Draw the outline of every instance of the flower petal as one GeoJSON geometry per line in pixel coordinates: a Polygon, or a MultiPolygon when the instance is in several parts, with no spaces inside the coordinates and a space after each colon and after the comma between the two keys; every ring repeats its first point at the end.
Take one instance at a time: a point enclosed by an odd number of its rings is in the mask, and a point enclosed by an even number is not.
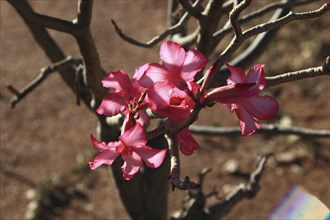
{"type": "Polygon", "coordinates": [[[92,135],[94,134],[90,134],[90,137],[93,147],[95,150],[100,152],[101,151],[108,150],[110,147],[104,142],[100,142],[95,138],[96,137],[92,135]]]}
{"type": "Polygon", "coordinates": [[[200,146],[193,137],[188,129],[189,128],[185,128],[178,132],[178,141],[180,148],[181,152],[186,155],[191,155],[194,151],[195,150],[199,148],[200,146]]]}
{"type": "Polygon", "coordinates": [[[184,108],[180,106],[175,106],[171,105],[167,107],[162,109],[157,109],[159,110],[155,111],[156,113],[169,118],[177,123],[182,121],[188,118],[191,114],[191,109],[187,108],[184,108]]]}
{"type": "Polygon", "coordinates": [[[150,88],[151,87],[156,83],[169,83],[171,80],[171,76],[167,69],[163,66],[159,64],[151,63],[153,64],[149,64],[143,75],[139,78],[138,83],[142,86],[146,88],[150,88]]]}
{"type": "Polygon", "coordinates": [[[206,64],[207,64],[208,60],[206,56],[200,52],[196,50],[192,49],[187,52],[186,55],[183,65],[181,73],[181,77],[186,81],[193,81],[196,74],[203,69],[206,64]]]}
{"type": "Polygon", "coordinates": [[[148,94],[149,104],[149,108],[159,114],[170,118],[178,122],[183,120],[189,117],[191,110],[194,106],[194,103],[188,95],[184,92],[175,87],[172,87],[172,85],[158,83],[149,90],[148,94]]]}
{"type": "Polygon", "coordinates": [[[168,106],[170,104],[170,100],[171,96],[176,92],[173,91],[175,87],[172,85],[164,83],[156,83],[154,86],[149,89],[148,94],[149,108],[156,111],[158,109],[164,108],[168,106]]]}
{"type": "Polygon", "coordinates": [[[120,141],[128,147],[132,147],[143,146],[146,144],[146,139],[144,130],[142,126],[138,123],[136,123],[134,127],[124,132],[119,138],[120,141]]]}
{"type": "Polygon", "coordinates": [[[185,59],[185,55],[186,55],[184,50],[180,45],[170,41],[166,41],[162,43],[160,50],[160,57],[164,62],[164,66],[169,70],[170,74],[174,75],[178,77],[180,73],[185,59]]]}
{"type": "Polygon", "coordinates": [[[166,149],[158,150],[160,149],[154,149],[148,146],[143,146],[145,147],[135,148],[134,151],[141,157],[148,167],[153,168],[158,168],[162,163],[166,155],[166,149]]]}
{"type": "Polygon", "coordinates": [[[243,107],[239,106],[238,107],[235,111],[240,121],[240,125],[241,131],[243,136],[247,136],[252,134],[262,126],[254,120],[254,119],[243,107]]]}
{"type": "Polygon", "coordinates": [[[125,114],[125,116],[121,129],[121,135],[125,133],[128,130],[134,127],[135,121],[134,122],[132,112],[128,111],[127,110],[127,114],[125,114]]]}
{"type": "Polygon", "coordinates": [[[149,117],[148,116],[144,111],[145,110],[142,110],[138,111],[135,115],[135,120],[140,124],[143,126],[145,124],[149,121],[149,117]]]}
{"type": "Polygon", "coordinates": [[[121,169],[123,173],[123,178],[126,180],[130,180],[138,171],[141,165],[142,167],[143,163],[139,155],[134,152],[131,153],[133,154],[123,154],[121,155],[123,160],[124,160],[124,163],[121,169]]]}
{"type": "Polygon", "coordinates": [[[249,114],[258,119],[264,120],[272,118],[277,112],[279,110],[279,106],[277,101],[272,97],[268,96],[253,96],[246,99],[242,99],[238,104],[242,105],[249,114]]]}
{"type": "Polygon", "coordinates": [[[210,92],[207,94],[205,98],[213,100],[217,100],[222,103],[224,102],[231,102],[230,100],[235,98],[244,97],[246,92],[247,91],[255,85],[254,83],[238,83],[236,84],[231,84],[219,87],[214,89],[210,92]]]}
{"type": "Polygon", "coordinates": [[[116,93],[109,93],[107,94],[106,94],[102,101],[101,105],[99,107],[96,111],[98,114],[101,114],[111,117],[116,115],[125,109],[126,105],[125,98],[120,95],[116,93]]]}
{"type": "Polygon", "coordinates": [[[103,164],[110,165],[112,164],[114,160],[118,157],[119,153],[118,152],[117,153],[115,148],[110,148],[112,149],[109,149],[99,153],[94,159],[92,162],[89,162],[89,165],[92,170],[94,170],[103,164]]]}
{"type": "Polygon", "coordinates": [[[120,70],[116,72],[110,72],[101,80],[103,87],[110,88],[112,88],[116,91],[114,92],[119,92],[123,91],[127,93],[131,90],[131,83],[130,79],[128,75],[125,71],[121,70],[120,70]]]}
{"type": "Polygon", "coordinates": [[[261,91],[263,90],[266,85],[266,81],[265,76],[263,69],[264,64],[258,64],[252,67],[251,67],[247,75],[246,82],[249,83],[255,83],[255,86],[250,89],[246,94],[246,96],[251,96],[256,95],[261,91]]]}
{"type": "Polygon", "coordinates": [[[245,81],[245,74],[243,69],[229,65],[228,63],[224,64],[226,65],[229,70],[230,70],[231,74],[227,79],[227,83],[229,84],[238,83],[244,83],[245,81]]]}
{"type": "Polygon", "coordinates": [[[136,68],[135,72],[132,77],[132,80],[137,81],[142,77],[147,69],[148,69],[149,65],[148,63],[146,64],[145,64],[137,68],[136,68]]]}

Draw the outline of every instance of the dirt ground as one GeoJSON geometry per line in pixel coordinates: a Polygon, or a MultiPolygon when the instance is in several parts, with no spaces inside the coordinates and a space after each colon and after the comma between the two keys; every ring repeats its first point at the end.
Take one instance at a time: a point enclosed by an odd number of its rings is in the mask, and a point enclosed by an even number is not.
{"type": "MultiPolygon", "coordinates": [[[[1,125],[1,177],[0,220],[26,219],[38,198],[43,200],[44,219],[127,219],[128,217],[119,199],[112,179],[105,167],[92,172],[84,169],[93,152],[89,139],[89,133],[95,132],[96,120],[86,107],[75,105],[75,97],[55,72],[46,81],[17,105],[14,110],[9,107],[11,95],[6,88],[6,83],[10,83],[18,88],[22,88],[35,77],[43,66],[49,64],[49,60],[34,40],[19,16],[6,1],[0,1],[1,79],[0,89],[1,125]]],[[[224,169],[224,164],[230,160],[237,160],[240,173],[250,173],[253,169],[258,155],[267,153],[292,152],[293,158],[279,163],[270,160],[261,181],[261,190],[254,199],[241,201],[224,219],[265,219],[287,191],[293,186],[300,185],[330,207],[330,138],[309,139],[292,136],[264,136],[256,134],[250,137],[209,137],[195,136],[202,147],[190,157],[182,157],[182,173],[196,180],[197,173],[207,166],[214,170],[207,175],[204,186],[206,193],[216,187],[222,198],[230,188],[248,180],[242,175],[229,175],[224,169]]],[[[164,30],[166,26],[166,1],[109,1],[96,0],[94,4],[92,27],[94,37],[104,69],[109,70],[123,69],[132,73],[136,67],[148,62],[156,62],[158,58],[159,45],[152,49],[142,49],[122,41],[115,33],[110,20],[114,19],[127,34],[141,40],[148,40],[164,30]]],[[[330,54],[330,14],[328,13],[320,19],[292,23],[279,31],[278,35],[267,47],[264,54],[255,63],[265,63],[266,74],[270,75],[322,65],[326,55],[330,54]]],[[[280,111],[272,122],[292,123],[293,125],[319,129],[330,129],[330,77],[324,76],[270,88],[267,92],[276,97],[280,104],[280,111]]],[[[73,19],[76,15],[76,1],[45,1],[32,1],[33,8],[38,12],[65,19],[73,19]]],[[[230,114],[222,105],[204,110],[196,124],[207,125],[236,126],[238,122],[235,116],[230,114]]],[[[79,56],[78,48],[73,38],[65,34],[49,31],[67,55],[79,56]]],[[[169,193],[169,214],[179,209],[185,193],[177,190],[169,193]]],[[[317,9],[323,1],[311,4],[310,8],[317,9]]],[[[209,203],[217,202],[213,197],[209,203]]]]}

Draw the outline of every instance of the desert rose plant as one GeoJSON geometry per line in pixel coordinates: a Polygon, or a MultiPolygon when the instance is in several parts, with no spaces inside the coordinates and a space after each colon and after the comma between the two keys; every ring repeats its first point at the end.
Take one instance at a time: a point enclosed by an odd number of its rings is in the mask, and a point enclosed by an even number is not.
{"type": "MultiPolygon", "coordinates": [[[[262,126],[255,119],[267,120],[275,115],[279,108],[277,101],[269,96],[258,96],[258,93],[264,89],[266,83],[263,65],[259,64],[252,67],[245,77],[244,70],[226,64],[231,73],[227,80],[227,84],[205,92],[199,84],[194,82],[195,77],[205,66],[208,59],[200,52],[196,50],[185,51],[180,45],[170,41],[166,41],[161,44],[160,57],[164,64],[149,63],[138,68],[130,81],[128,74],[122,70],[115,72],[111,72],[101,81],[104,87],[114,90],[106,95],[96,112],[111,117],[121,113],[125,117],[119,142],[100,143],[91,135],[93,147],[100,152],[90,164],[91,169],[95,169],[102,164],[111,165],[120,153],[125,162],[122,168],[124,178],[128,180],[132,178],[134,174],[138,172],[139,167],[143,165],[141,157],[148,167],[155,168],[159,167],[165,157],[165,150],[153,150],[147,146],[143,126],[148,120],[143,110],[149,108],[153,111],[177,124],[188,119],[196,106],[206,107],[216,102],[227,105],[231,112],[235,111],[240,121],[241,130],[243,135],[250,135],[262,126]],[[154,163],[149,162],[154,159],[154,163]]],[[[178,144],[183,154],[190,155],[200,147],[187,128],[190,124],[177,131],[178,144]]]]}
{"type": "Polygon", "coordinates": [[[322,65],[296,71],[269,75],[264,69],[267,64],[258,64],[256,58],[263,54],[270,53],[265,44],[271,42],[279,28],[293,21],[319,18],[328,12],[330,8],[329,3],[320,4],[313,0],[291,0],[262,2],[256,0],[253,10],[246,10],[253,0],[212,0],[204,1],[168,0],[168,29],[145,43],[125,34],[116,22],[112,20],[116,34],[128,43],[145,48],[160,46],[159,60],[146,60],[131,73],[126,72],[124,67],[108,72],[102,68],[92,30],[93,0],[78,0],[77,17],[71,21],[36,13],[27,0],[7,0],[24,20],[35,39],[53,63],[42,70],[39,76],[22,90],[18,90],[8,83],[7,87],[15,95],[11,102],[12,108],[45,80],[50,73],[59,71],[61,77],[76,95],[77,104],[83,102],[96,117],[98,122],[97,133],[90,134],[91,145],[96,153],[87,165],[93,170],[106,165],[111,172],[120,198],[129,216],[133,219],[168,219],[168,187],[172,185],[172,189],[189,190],[187,203],[173,219],[219,219],[244,198],[253,198],[259,190],[259,182],[267,160],[270,155],[262,155],[258,161],[256,170],[252,172],[247,183],[239,185],[224,200],[207,207],[207,199],[216,193],[205,194],[202,189],[204,175],[210,171],[206,169],[200,173],[198,181],[192,181],[188,176],[181,178],[180,153],[188,157],[198,154],[198,150],[203,148],[194,137],[194,133],[213,135],[228,135],[239,134],[247,138],[254,133],[281,134],[293,134],[311,137],[330,137],[330,131],[301,128],[287,128],[279,126],[262,124],[262,120],[272,119],[278,113],[280,104],[274,97],[263,93],[269,87],[304,79],[330,74],[330,58],[327,54],[322,61],[322,65]],[[236,114],[238,127],[233,130],[211,126],[206,127],[194,125],[203,109],[221,106],[236,114]],[[45,28],[62,32],[73,36],[78,46],[81,57],[66,56],[45,28]],[[311,4],[318,5],[316,9],[297,12],[296,7],[311,4]],[[257,20],[270,12],[274,13],[268,21],[257,20]],[[151,128],[150,123],[157,121],[157,126],[151,128]]]}

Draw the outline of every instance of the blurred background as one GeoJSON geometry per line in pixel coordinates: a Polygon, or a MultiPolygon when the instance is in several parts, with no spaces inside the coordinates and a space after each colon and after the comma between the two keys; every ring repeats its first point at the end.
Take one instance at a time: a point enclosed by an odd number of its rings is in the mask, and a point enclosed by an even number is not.
{"type": "MultiPolygon", "coordinates": [[[[39,215],[51,219],[128,219],[127,215],[118,197],[114,184],[106,167],[91,172],[86,165],[91,159],[93,152],[88,135],[95,132],[96,119],[83,104],[78,107],[75,103],[75,95],[62,81],[57,73],[52,73],[45,82],[20,102],[14,109],[10,108],[11,93],[6,89],[6,83],[10,83],[20,90],[38,75],[41,68],[51,63],[35,41],[16,11],[5,1],[0,1],[1,80],[0,89],[1,127],[1,173],[0,220],[33,218],[32,210],[39,210],[39,215]]],[[[202,147],[190,157],[182,156],[182,175],[189,175],[193,181],[197,179],[197,174],[206,166],[214,170],[206,176],[204,188],[206,193],[216,187],[221,199],[236,185],[247,180],[248,174],[254,170],[258,155],[274,152],[278,156],[278,160],[270,160],[261,181],[261,190],[254,199],[241,202],[225,219],[265,219],[287,191],[294,185],[301,185],[318,198],[329,207],[330,203],[329,163],[330,155],[330,138],[309,139],[295,136],[268,136],[255,134],[249,137],[209,137],[195,136],[202,147]],[[235,167],[233,171],[227,167],[235,167]]],[[[108,71],[124,70],[132,74],[135,68],[147,62],[159,62],[159,45],[151,49],[140,48],[123,41],[117,36],[111,23],[113,18],[125,33],[141,41],[146,41],[159,34],[166,28],[166,14],[167,2],[159,0],[117,1],[101,1],[95,0],[94,4],[92,24],[92,30],[103,68],[108,71]]],[[[326,14],[320,18],[291,23],[282,28],[255,63],[264,63],[267,76],[323,65],[326,56],[330,54],[330,13],[326,14]]],[[[323,76],[273,87],[266,92],[276,97],[280,104],[280,111],[272,122],[278,122],[288,126],[294,125],[318,129],[330,129],[330,77],[323,76]]],[[[43,0],[30,2],[36,12],[72,21],[76,16],[77,2],[72,0],[60,1],[43,0]]],[[[204,110],[196,123],[202,125],[227,126],[238,126],[238,119],[223,106],[216,106],[204,110]]],[[[50,30],[50,34],[62,48],[66,55],[81,56],[75,41],[70,35],[50,30]]],[[[169,193],[169,214],[179,209],[185,192],[177,190],[169,193]]],[[[326,1],[316,2],[297,10],[317,9],[326,1]]],[[[263,5],[273,1],[259,1],[250,5],[251,10],[258,5],[263,5]]],[[[217,202],[216,198],[210,198],[209,203],[217,202]]],[[[219,50],[226,45],[220,45],[219,50]]]]}

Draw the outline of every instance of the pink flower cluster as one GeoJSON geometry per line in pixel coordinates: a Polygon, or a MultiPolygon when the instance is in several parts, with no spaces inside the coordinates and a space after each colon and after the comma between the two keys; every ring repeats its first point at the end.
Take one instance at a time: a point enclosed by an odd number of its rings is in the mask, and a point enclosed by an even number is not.
{"type": "MultiPolygon", "coordinates": [[[[131,79],[125,71],[110,72],[101,82],[104,87],[112,89],[104,98],[96,113],[111,117],[120,113],[125,116],[121,134],[119,141],[106,143],[97,141],[91,134],[92,145],[99,153],[90,164],[91,169],[95,169],[103,164],[110,165],[120,154],[124,162],[122,167],[123,177],[127,180],[131,179],[138,171],[139,167],[145,165],[152,168],[158,168],[162,163],[166,154],[166,150],[154,149],[146,145],[146,138],[143,126],[149,119],[144,111],[148,108],[155,112],[168,118],[177,124],[189,118],[196,104],[216,102],[226,105],[231,111],[236,113],[240,121],[240,125],[243,135],[250,135],[262,126],[255,119],[267,119],[273,117],[278,110],[278,103],[271,96],[257,96],[266,84],[263,65],[254,65],[245,77],[244,70],[226,64],[231,73],[227,80],[227,85],[216,88],[209,92],[201,91],[201,86],[194,82],[194,77],[207,65],[208,59],[200,52],[193,49],[187,52],[179,45],[170,41],[165,41],[160,47],[160,57],[164,64],[150,63],[137,68],[131,79]]],[[[177,133],[179,147],[182,153],[189,156],[200,147],[186,127],[177,133]]]]}

